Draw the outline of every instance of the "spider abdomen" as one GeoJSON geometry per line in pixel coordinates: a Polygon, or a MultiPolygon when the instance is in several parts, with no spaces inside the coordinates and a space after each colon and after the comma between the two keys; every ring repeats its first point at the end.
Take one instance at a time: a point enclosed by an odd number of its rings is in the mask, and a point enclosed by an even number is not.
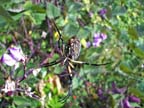
{"type": "Polygon", "coordinates": [[[75,60],[79,57],[81,48],[81,44],[79,39],[78,38],[74,36],[75,37],[70,38],[67,45],[68,49],[67,48],[68,52],[68,56],[72,59],[75,60]]]}

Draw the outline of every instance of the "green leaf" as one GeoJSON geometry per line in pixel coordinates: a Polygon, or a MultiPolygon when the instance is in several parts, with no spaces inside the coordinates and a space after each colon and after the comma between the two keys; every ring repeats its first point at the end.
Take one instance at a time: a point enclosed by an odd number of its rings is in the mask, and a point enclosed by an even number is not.
{"type": "Polygon", "coordinates": [[[138,34],[135,28],[131,27],[129,27],[128,30],[128,32],[130,36],[133,40],[137,40],[138,38],[138,34]]]}
{"type": "Polygon", "coordinates": [[[78,31],[79,30],[77,26],[72,24],[67,24],[64,29],[64,31],[67,35],[71,37],[72,36],[77,35],[78,31]]]}
{"type": "Polygon", "coordinates": [[[89,29],[87,28],[83,28],[79,29],[77,36],[80,38],[87,38],[90,33],[89,29]]]}
{"type": "Polygon", "coordinates": [[[144,23],[139,24],[141,25],[137,25],[136,29],[138,32],[139,36],[143,36],[144,34],[144,29],[143,31],[144,25],[144,23]]]}
{"type": "Polygon", "coordinates": [[[28,107],[34,108],[38,108],[36,107],[40,106],[40,102],[39,101],[32,98],[25,97],[19,96],[14,96],[13,99],[14,103],[18,106],[20,107],[21,106],[26,107],[30,106],[28,107]]]}
{"type": "Polygon", "coordinates": [[[1,81],[0,82],[0,86],[2,86],[5,82],[3,78],[3,74],[4,73],[0,72],[0,77],[1,81]]]}
{"type": "Polygon", "coordinates": [[[134,52],[136,55],[137,56],[144,59],[144,51],[139,48],[134,48],[134,52]]]}
{"type": "Polygon", "coordinates": [[[14,21],[13,20],[10,14],[1,6],[0,7],[0,16],[4,18],[6,21],[10,22],[14,21]]]}
{"type": "Polygon", "coordinates": [[[78,78],[74,77],[73,80],[73,89],[77,89],[82,83],[83,82],[80,82],[78,78]]]}
{"type": "Polygon", "coordinates": [[[120,71],[121,69],[124,73],[131,74],[132,72],[132,70],[125,64],[121,64],[120,67],[120,71]]]}
{"type": "Polygon", "coordinates": [[[24,0],[12,0],[13,3],[19,3],[24,2],[24,0]]]}
{"type": "Polygon", "coordinates": [[[60,102],[58,97],[56,96],[54,97],[48,101],[48,104],[49,108],[62,108],[63,104],[64,103],[60,102]]]}
{"type": "Polygon", "coordinates": [[[39,25],[40,24],[41,24],[43,20],[44,20],[46,15],[43,13],[34,13],[34,16],[33,14],[35,21],[35,23],[39,25]]]}
{"type": "Polygon", "coordinates": [[[56,7],[56,6],[51,3],[47,3],[47,10],[46,8],[47,17],[51,19],[55,18],[59,16],[60,16],[60,9],[56,7]]]}
{"type": "Polygon", "coordinates": [[[14,103],[17,105],[21,105],[30,106],[31,104],[28,99],[21,96],[14,96],[13,100],[14,98],[14,103]]]}
{"type": "Polygon", "coordinates": [[[144,96],[143,92],[142,92],[137,88],[135,88],[131,87],[130,89],[129,87],[129,92],[134,95],[138,97],[143,97],[144,100],[144,96]]]}
{"type": "Polygon", "coordinates": [[[5,4],[3,3],[8,3],[12,0],[0,0],[0,5],[5,4]]]}
{"type": "Polygon", "coordinates": [[[112,7],[114,8],[112,13],[114,14],[112,15],[117,15],[122,16],[126,13],[126,9],[125,8],[121,6],[119,6],[115,7],[116,8],[112,7]]]}
{"type": "Polygon", "coordinates": [[[76,13],[75,12],[77,13],[82,7],[82,4],[77,2],[73,3],[70,3],[69,6],[70,6],[68,12],[72,13],[76,13]]]}
{"type": "Polygon", "coordinates": [[[5,27],[3,26],[7,23],[4,17],[0,16],[0,27],[5,27]]]}
{"type": "Polygon", "coordinates": [[[22,17],[23,13],[24,12],[20,13],[19,13],[12,16],[12,18],[16,21],[20,19],[22,17]]]}
{"type": "Polygon", "coordinates": [[[111,108],[113,108],[117,105],[116,104],[115,100],[112,95],[109,95],[109,99],[111,108]]]}
{"type": "Polygon", "coordinates": [[[44,68],[42,68],[40,72],[41,72],[42,76],[43,79],[47,74],[47,70],[44,68]]]}
{"type": "Polygon", "coordinates": [[[135,108],[140,108],[140,105],[137,103],[129,103],[135,108]]]}
{"type": "Polygon", "coordinates": [[[46,10],[42,7],[40,6],[42,5],[36,5],[29,1],[27,1],[24,5],[25,10],[29,10],[36,13],[46,13],[46,10]]]}

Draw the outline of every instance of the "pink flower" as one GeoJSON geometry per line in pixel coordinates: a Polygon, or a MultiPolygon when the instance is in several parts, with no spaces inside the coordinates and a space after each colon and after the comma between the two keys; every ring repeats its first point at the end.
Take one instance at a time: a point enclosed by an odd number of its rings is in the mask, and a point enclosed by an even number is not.
{"type": "Polygon", "coordinates": [[[103,19],[105,19],[107,17],[105,16],[107,12],[107,9],[100,9],[102,10],[98,11],[99,16],[103,19]]]}
{"type": "Polygon", "coordinates": [[[101,38],[100,37],[100,33],[95,33],[93,37],[94,40],[97,39],[101,38]]]}
{"type": "Polygon", "coordinates": [[[140,103],[141,102],[140,98],[133,96],[129,96],[129,101],[131,102],[135,102],[140,103]]]}
{"type": "Polygon", "coordinates": [[[101,33],[100,36],[102,39],[103,40],[107,39],[107,35],[103,33],[101,33]]]}
{"type": "Polygon", "coordinates": [[[9,66],[11,66],[15,65],[17,61],[13,59],[10,55],[6,54],[3,54],[2,58],[1,56],[1,62],[9,66]]]}
{"type": "Polygon", "coordinates": [[[11,46],[13,47],[8,48],[8,53],[3,54],[3,55],[0,60],[1,62],[9,66],[13,66],[17,64],[19,62],[25,63],[26,58],[21,49],[21,48],[15,46],[11,46]]]}
{"type": "Polygon", "coordinates": [[[113,93],[124,94],[126,92],[127,88],[126,87],[118,88],[114,82],[112,84],[112,91],[113,93]]]}
{"type": "Polygon", "coordinates": [[[95,47],[99,47],[100,45],[100,41],[96,42],[94,42],[91,44],[95,47]]]}
{"type": "Polygon", "coordinates": [[[107,35],[102,33],[95,33],[93,37],[93,41],[92,45],[95,47],[96,47],[100,46],[101,42],[107,38],[107,35]]]}
{"type": "Polygon", "coordinates": [[[11,57],[12,57],[18,62],[23,61],[21,62],[25,62],[25,57],[23,53],[21,48],[15,46],[11,46],[13,47],[8,48],[9,53],[11,57]]]}
{"type": "Polygon", "coordinates": [[[107,12],[107,10],[105,9],[100,9],[102,10],[98,11],[98,14],[101,16],[105,15],[107,12]]]}
{"type": "Polygon", "coordinates": [[[130,96],[126,97],[126,98],[122,100],[120,104],[122,108],[137,108],[131,105],[133,104],[129,104],[131,103],[140,103],[141,100],[138,98],[134,96],[130,96]]]}
{"type": "Polygon", "coordinates": [[[127,97],[121,101],[121,107],[124,108],[135,108],[131,106],[128,100],[128,97],[127,97]]]}

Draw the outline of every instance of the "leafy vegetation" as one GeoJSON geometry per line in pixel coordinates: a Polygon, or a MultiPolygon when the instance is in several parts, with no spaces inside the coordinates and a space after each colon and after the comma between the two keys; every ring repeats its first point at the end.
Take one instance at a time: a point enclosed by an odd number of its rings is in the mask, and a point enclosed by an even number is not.
{"type": "Polygon", "coordinates": [[[29,108],[37,108],[41,107],[48,108],[105,108],[144,108],[144,34],[143,30],[144,18],[144,4],[143,0],[106,0],[108,1],[102,0],[99,1],[95,0],[0,0],[0,50],[1,59],[0,66],[0,76],[1,80],[0,85],[0,107],[7,108],[22,108],[20,107],[29,108]],[[75,68],[74,68],[72,84],[72,95],[65,101],[60,101],[66,96],[69,89],[69,81],[68,76],[64,74],[66,73],[65,65],[61,63],[53,66],[41,67],[41,64],[45,63],[49,63],[60,58],[61,58],[61,53],[58,47],[58,42],[60,37],[55,27],[53,22],[55,22],[62,36],[65,45],[71,37],[76,36],[80,40],[82,47],[78,61],[85,61],[89,63],[95,63],[100,64],[109,62],[110,64],[101,66],[97,66],[74,64],[75,68]],[[12,52],[14,48],[17,52],[12,52]],[[16,87],[12,87],[13,83],[16,87]],[[64,78],[60,75],[65,75],[64,78]],[[5,59],[10,61],[5,61],[5,59]]]}

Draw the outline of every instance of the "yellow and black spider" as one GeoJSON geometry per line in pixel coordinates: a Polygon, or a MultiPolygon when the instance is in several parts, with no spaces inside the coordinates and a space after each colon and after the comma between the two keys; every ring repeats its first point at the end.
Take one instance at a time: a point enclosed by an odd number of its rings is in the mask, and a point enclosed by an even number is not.
{"type": "Polygon", "coordinates": [[[72,84],[73,74],[72,74],[74,70],[74,68],[75,68],[73,64],[80,64],[87,65],[98,66],[110,64],[111,63],[98,64],[94,64],[86,62],[81,61],[77,61],[78,56],[79,58],[81,48],[81,44],[79,39],[75,36],[71,37],[66,44],[64,44],[62,36],[59,30],[54,21],[52,21],[53,24],[55,28],[59,35],[58,46],[61,51],[62,55],[58,60],[48,63],[41,64],[41,67],[47,67],[55,65],[61,63],[66,67],[66,71],[69,79],[69,90],[67,96],[63,99],[61,100],[65,100],[71,95],[72,91],[72,84]]]}

